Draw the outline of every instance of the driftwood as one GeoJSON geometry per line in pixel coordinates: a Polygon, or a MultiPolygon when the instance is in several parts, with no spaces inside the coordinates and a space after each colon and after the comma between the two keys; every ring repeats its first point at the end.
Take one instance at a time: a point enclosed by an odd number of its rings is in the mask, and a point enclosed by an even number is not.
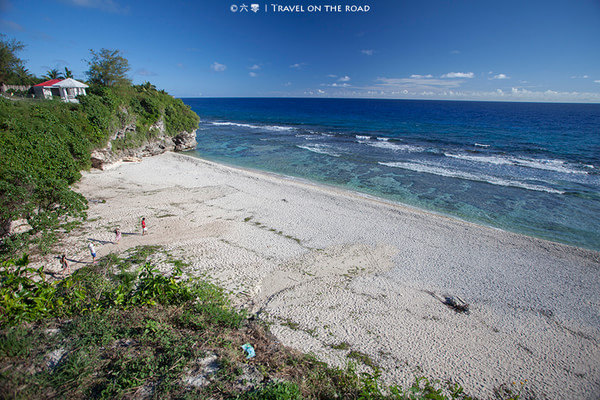
{"type": "Polygon", "coordinates": [[[446,296],[445,299],[444,304],[445,304],[453,308],[455,311],[468,313],[469,311],[469,304],[468,304],[458,296],[446,296]]]}

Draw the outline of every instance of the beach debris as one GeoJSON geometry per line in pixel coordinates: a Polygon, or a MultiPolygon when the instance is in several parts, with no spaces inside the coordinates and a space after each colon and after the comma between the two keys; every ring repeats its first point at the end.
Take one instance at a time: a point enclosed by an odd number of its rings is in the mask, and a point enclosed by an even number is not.
{"type": "Polygon", "coordinates": [[[445,296],[445,299],[444,304],[445,304],[453,308],[455,311],[460,312],[469,313],[469,304],[468,304],[458,296],[445,296]]]}
{"type": "Polygon", "coordinates": [[[139,157],[130,156],[128,157],[123,157],[122,161],[125,162],[140,162],[143,160],[139,157]]]}
{"type": "Polygon", "coordinates": [[[45,356],[45,358],[46,366],[50,369],[54,369],[60,362],[63,358],[67,352],[65,348],[61,348],[52,351],[45,356]]]}
{"type": "Polygon", "coordinates": [[[255,357],[255,351],[253,347],[253,346],[248,343],[245,344],[240,347],[247,353],[246,359],[249,359],[255,357]]]}

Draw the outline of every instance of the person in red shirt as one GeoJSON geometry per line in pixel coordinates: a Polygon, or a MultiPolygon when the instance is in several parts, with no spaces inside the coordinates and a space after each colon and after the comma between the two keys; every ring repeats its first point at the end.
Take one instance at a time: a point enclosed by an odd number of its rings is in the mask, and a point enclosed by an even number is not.
{"type": "Polygon", "coordinates": [[[146,225],[145,218],[142,218],[142,223],[141,221],[142,227],[142,235],[145,235],[147,233],[147,229],[146,225]]]}

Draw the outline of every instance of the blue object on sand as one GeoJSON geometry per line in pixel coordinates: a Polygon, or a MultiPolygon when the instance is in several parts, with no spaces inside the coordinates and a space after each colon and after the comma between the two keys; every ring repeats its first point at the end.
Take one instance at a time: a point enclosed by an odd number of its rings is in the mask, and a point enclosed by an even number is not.
{"type": "Polygon", "coordinates": [[[247,355],[246,359],[249,359],[255,357],[255,351],[252,345],[251,345],[247,343],[243,345],[242,344],[242,349],[246,351],[247,355]]]}

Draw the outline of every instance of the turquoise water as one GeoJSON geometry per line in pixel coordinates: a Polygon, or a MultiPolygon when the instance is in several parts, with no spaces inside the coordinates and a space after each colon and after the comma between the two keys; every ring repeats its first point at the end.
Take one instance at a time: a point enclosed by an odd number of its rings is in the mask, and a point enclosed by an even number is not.
{"type": "Polygon", "coordinates": [[[205,99],[183,99],[202,119],[198,132],[198,148],[193,154],[210,160],[292,176],[341,187],[494,227],[577,246],[600,250],[600,104],[557,104],[331,99],[205,99]]]}

